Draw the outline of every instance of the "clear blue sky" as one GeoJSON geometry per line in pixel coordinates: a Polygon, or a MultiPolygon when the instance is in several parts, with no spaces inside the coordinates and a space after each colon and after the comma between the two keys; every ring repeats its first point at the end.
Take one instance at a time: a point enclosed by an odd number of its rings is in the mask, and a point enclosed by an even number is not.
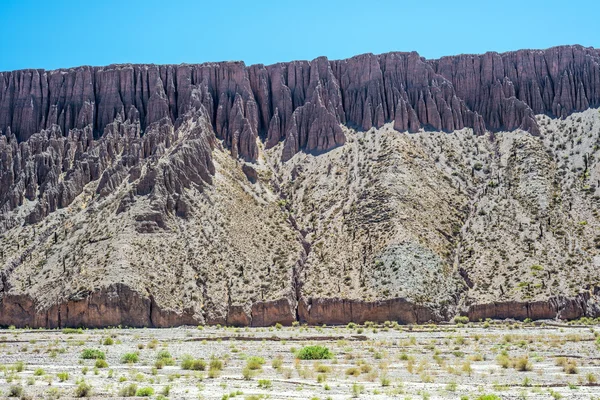
{"type": "Polygon", "coordinates": [[[323,55],[335,60],[366,52],[415,51],[428,58],[461,53],[479,53],[487,51],[504,51],[522,48],[544,48],[564,44],[579,44],[600,47],[600,4],[599,0],[563,1],[545,0],[410,1],[394,0],[347,1],[307,0],[293,1],[279,0],[195,0],[43,0],[0,0],[0,71],[27,68],[51,69],[83,65],[104,65],[114,63],[196,63],[209,61],[242,60],[249,64],[308,59],[323,55]]]}

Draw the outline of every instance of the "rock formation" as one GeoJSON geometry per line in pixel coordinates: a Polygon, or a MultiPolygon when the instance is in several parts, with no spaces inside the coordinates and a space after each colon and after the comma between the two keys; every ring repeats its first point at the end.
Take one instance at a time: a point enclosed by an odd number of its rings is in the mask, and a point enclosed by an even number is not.
{"type": "Polygon", "coordinates": [[[548,49],[452,56],[430,61],[414,53],[365,54],[345,60],[296,61],[266,66],[229,62],[194,65],[117,65],[48,71],[28,70],[0,73],[0,224],[1,242],[0,324],[39,326],[165,326],[202,323],[258,326],[302,320],[314,324],[393,319],[408,323],[447,320],[459,311],[472,317],[567,318],[598,314],[596,278],[600,240],[594,233],[596,222],[598,127],[594,114],[571,115],[600,105],[600,50],[573,45],[548,49]],[[546,264],[519,287],[511,278],[537,264],[546,264]],[[576,277],[567,288],[563,264],[578,266],[576,277]],[[511,265],[502,278],[494,274],[505,262],[511,265]]]}

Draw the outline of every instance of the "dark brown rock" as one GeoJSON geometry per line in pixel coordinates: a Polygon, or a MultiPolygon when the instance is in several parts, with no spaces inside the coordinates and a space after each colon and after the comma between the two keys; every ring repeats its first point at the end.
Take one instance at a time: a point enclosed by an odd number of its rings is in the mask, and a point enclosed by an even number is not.
{"type": "Polygon", "coordinates": [[[425,306],[417,305],[402,298],[369,302],[357,300],[333,298],[310,298],[299,301],[298,312],[300,321],[315,325],[327,323],[335,325],[346,324],[350,322],[361,323],[368,321],[376,322],[395,321],[405,324],[444,320],[441,316],[436,316],[432,310],[425,306]]]}
{"type": "Polygon", "coordinates": [[[483,320],[488,318],[495,319],[512,319],[523,320],[528,318],[533,320],[544,319],[559,319],[570,320],[585,317],[590,317],[594,318],[600,315],[600,311],[597,306],[597,300],[588,293],[583,293],[573,298],[561,297],[555,297],[542,301],[523,302],[513,301],[471,305],[468,309],[467,315],[471,321],[483,320]]]}

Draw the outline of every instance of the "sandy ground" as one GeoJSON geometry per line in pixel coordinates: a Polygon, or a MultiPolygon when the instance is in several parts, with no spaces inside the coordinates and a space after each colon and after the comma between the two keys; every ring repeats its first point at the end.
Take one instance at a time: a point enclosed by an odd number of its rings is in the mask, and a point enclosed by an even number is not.
{"type": "Polygon", "coordinates": [[[121,388],[134,384],[138,389],[150,387],[154,390],[153,398],[188,399],[347,399],[351,398],[372,399],[477,399],[493,394],[502,399],[591,399],[600,397],[600,389],[595,380],[600,379],[599,352],[595,334],[600,333],[599,326],[548,324],[536,325],[517,323],[428,326],[331,327],[246,328],[191,327],[167,329],[116,329],[72,331],[8,329],[0,331],[0,397],[4,398],[13,389],[22,388],[22,398],[74,398],[77,386],[83,381],[91,386],[91,397],[118,399],[121,388]],[[319,361],[297,360],[295,352],[307,345],[324,345],[334,354],[331,359],[319,361]],[[209,364],[204,371],[183,370],[180,365],[186,354],[203,359],[209,364]],[[95,368],[95,359],[81,359],[85,349],[97,349],[104,352],[107,368],[95,368]],[[244,377],[244,369],[250,357],[264,358],[261,368],[244,377]],[[165,350],[171,355],[173,365],[156,368],[158,353],[165,350]],[[138,352],[138,362],[124,363],[123,354],[138,352]],[[222,360],[223,368],[210,370],[210,358],[222,360]],[[103,344],[110,336],[114,344],[103,344]]]}

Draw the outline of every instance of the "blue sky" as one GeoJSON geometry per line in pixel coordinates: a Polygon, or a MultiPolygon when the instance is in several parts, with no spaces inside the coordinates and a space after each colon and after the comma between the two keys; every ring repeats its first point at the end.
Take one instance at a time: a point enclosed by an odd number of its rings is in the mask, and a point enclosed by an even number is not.
{"type": "Polygon", "coordinates": [[[52,69],[82,65],[104,65],[114,63],[195,63],[211,61],[242,60],[249,64],[308,59],[323,55],[335,60],[366,52],[415,51],[428,58],[463,53],[481,53],[487,51],[505,51],[523,48],[544,48],[564,44],[579,44],[600,47],[600,2],[583,0],[574,2],[525,0],[431,1],[360,1],[350,0],[342,1],[230,0],[198,1],[118,0],[66,0],[62,1],[0,0],[0,71],[28,68],[52,69]]]}

